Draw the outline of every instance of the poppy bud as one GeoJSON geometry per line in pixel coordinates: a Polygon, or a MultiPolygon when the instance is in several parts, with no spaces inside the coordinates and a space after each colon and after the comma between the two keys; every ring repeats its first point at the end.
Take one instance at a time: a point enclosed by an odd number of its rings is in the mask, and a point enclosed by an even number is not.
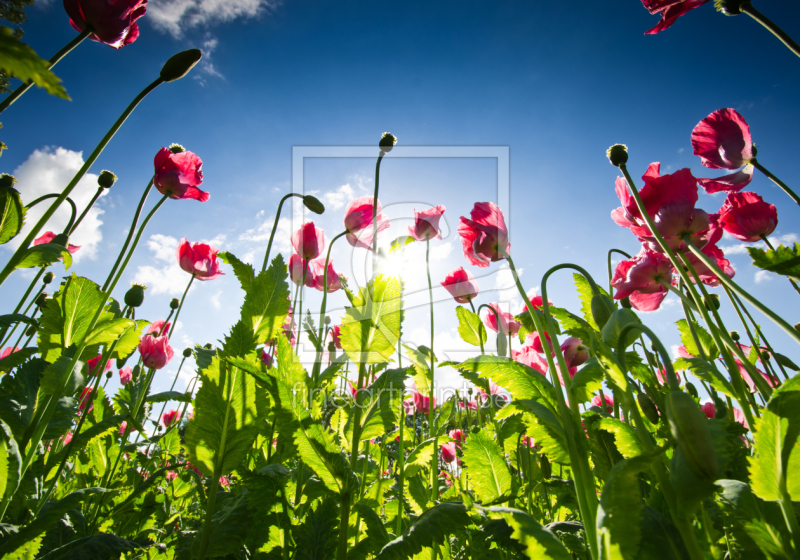
{"type": "Polygon", "coordinates": [[[629,296],[626,296],[620,300],[621,307],[627,309],[632,309],[632,304],[631,304],[629,296]]]}
{"type": "Polygon", "coordinates": [[[740,336],[738,332],[736,331],[732,331],[729,333],[731,338],[734,342],[738,342],[740,340],[740,336]]]}
{"type": "Polygon", "coordinates": [[[720,306],[720,300],[718,294],[707,294],[703,299],[705,306],[707,310],[712,311],[719,310],[720,306]]]}
{"type": "Polygon", "coordinates": [[[659,423],[660,417],[657,408],[649,396],[642,392],[637,396],[637,400],[642,411],[647,419],[654,425],[659,423]]]}
{"type": "Polygon", "coordinates": [[[607,150],[607,156],[612,165],[618,167],[627,163],[628,157],[627,146],[623,144],[615,144],[607,150]]]}
{"type": "Polygon", "coordinates": [[[113,372],[112,371],[108,371],[106,374],[107,379],[111,379],[111,378],[113,374],[113,372]]]}
{"type": "Polygon", "coordinates": [[[198,49],[190,49],[178,53],[172,56],[164,65],[161,70],[160,75],[161,79],[168,83],[182,78],[187,75],[192,68],[197,64],[202,57],[202,52],[198,49]]]}
{"type": "Polygon", "coordinates": [[[177,298],[173,298],[170,302],[170,308],[174,310],[178,308],[180,305],[180,300],[177,298]]]}
{"type": "Polygon", "coordinates": [[[211,350],[213,347],[214,346],[210,343],[206,343],[204,346],[205,349],[211,350]]]}
{"type": "Polygon", "coordinates": [[[472,431],[473,434],[478,434],[481,430],[482,429],[478,426],[474,426],[471,431],[472,431]]]}
{"type": "Polygon", "coordinates": [[[117,180],[117,178],[115,174],[107,170],[103,170],[100,174],[98,178],[98,184],[101,188],[108,189],[112,187],[117,180]]]}
{"type": "Polygon", "coordinates": [[[33,336],[36,332],[36,326],[32,325],[26,329],[25,333],[27,337],[33,336]]]}
{"type": "Polygon", "coordinates": [[[311,211],[317,214],[324,214],[325,208],[321,201],[315,197],[311,195],[303,195],[303,201],[304,205],[311,211]]]}
{"type": "Polygon", "coordinates": [[[692,383],[687,381],[685,385],[686,389],[690,395],[694,398],[699,398],[697,389],[696,388],[692,383]]]}
{"type": "Polygon", "coordinates": [[[67,248],[69,239],[67,235],[63,233],[59,234],[58,234],[52,239],[51,243],[59,245],[67,248]]]}
{"type": "Polygon", "coordinates": [[[4,174],[0,174],[0,188],[10,188],[15,185],[17,181],[15,177],[6,173],[2,173],[4,174]]]}
{"type": "Polygon", "coordinates": [[[715,6],[718,11],[728,16],[733,16],[741,14],[743,5],[750,2],[750,0],[715,0],[715,6]]]}
{"type": "Polygon", "coordinates": [[[384,132],[379,142],[379,146],[382,152],[386,153],[390,152],[397,141],[396,137],[392,134],[388,132],[384,132]]]}
{"type": "Polygon", "coordinates": [[[703,480],[712,481],[717,480],[719,471],[719,462],[714,449],[710,430],[705,415],[689,394],[679,390],[672,390],[668,396],[666,402],[668,420],[671,433],[684,457],[687,465],[694,474],[703,480]]]}
{"type": "Polygon", "coordinates": [[[336,351],[335,343],[333,342],[329,342],[328,345],[328,349],[329,353],[335,353],[336,351]]]}
{"type": "Polygon", "coordinates": [[[172,153],[177,154],[185,152],[186,150],[182,145],[175,143],[174,143],[169,146],[169,149],[172,153]]]}
{"type": "Polygon", "coordinates": [[[43,280],[43,284],[47,284],[51,283],[54,278],[54,273],[52,272],[48,272],[44,275],[43,280]]]}
{"type": "Polygon", "coordinates": [[[331,320],[330,316],[325,316],[324,321],[325,326],[330,325],[331,321],[331,320]]]}
{"type": "Polygon", "coordinates": [[[45,303],[47,298],[47,294],[43,293],[40,293],[35,300],[35,305],[38,307],[42,307],[45,303]]]}
{"type": "Polygon", "coordinates": [[[468,395],[471,397],[473,393],[473,388],[471,387],[469,387],[467,393],[468,391],[468,395]]]}
{"type": "Polygon", "coordinates": [[[540,469],[542,473],[544,478],[550,478],[552,474],[552,468],[550,463],[548,459],[545,455],[540,455],[540,469]]]}
{"type": "Polygon", "coordinates": [[[184,358],[188,358],[191,357],[192,353],[192,348],[188,347],[183,351],[183,354],[184,358]]]}
{"type": "Polygon", "coordinates": [[[594,295],[591,300],[591,309],[593,318],[599,329],[602,329],[616,309],[614,305],[609,297],[599,293],[594,295]]]}
{"type": "Polygon", "coordinates": [[[124,296],[124,303],[128,306],[132,308],[137,308],[142,305],[144,298],[144,291],[147,287],[139,284],[132,284],[130,289],[126,293],[124,296]]]}
{"type": "Polygon", "coordinates": [[[794,326],[794,329],[799,332],[800,332],[800,323],[796,323],[794,326]]]}

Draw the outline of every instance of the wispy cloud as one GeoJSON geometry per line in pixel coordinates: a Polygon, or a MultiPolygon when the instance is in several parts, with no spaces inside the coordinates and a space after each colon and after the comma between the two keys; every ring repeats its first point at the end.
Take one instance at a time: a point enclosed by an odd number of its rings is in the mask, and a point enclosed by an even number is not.
{"type": "Polygon", "coordinates": [[[768,271],[764,270],[760,270],[755,273],[754,280],[756,284],[758,284],[769,281],[773,279],[774,275],[768,271]]]}
{"type": "Polygon", "coordinates": [[[148,19],[156,28],[180,38],[187,30],[197,27],[204,27],[213,24],[232,21],[238,19],[254,18],[269,10],[273,9],[279,5],[279,0],[150,0],[147,13],[148,19]]]}
{"type": "Polygon", "coordinates": [[[326,205],[330,206],[334,210],[338,210],[344,207],[348,203],[355,198],[353,189],[349,183],[344,185],[333,191],[326,192],[322,197],[326,205]]]}
{"type": "MultiPolygon", "coordinates": [[[[763,242],[759,242],[757,243],[741,243],[733,245],[721,246],[720,249],[724,252],[726,256],[744,254],[748,254],[747,247],[755,247],[767,250],[768,246],[763,242]]],[[[773,246],[784,245],[790,246],[794,243],[798,241],[798,235],[794,233],[790,233],[784,235],[772,236],[768,238],[770,242],[773,246]]]]}

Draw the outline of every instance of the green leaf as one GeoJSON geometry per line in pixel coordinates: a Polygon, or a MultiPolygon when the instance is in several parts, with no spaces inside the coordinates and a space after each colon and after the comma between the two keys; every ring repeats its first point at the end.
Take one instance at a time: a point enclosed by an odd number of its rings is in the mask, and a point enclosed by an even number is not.
{"type": "Polygon", "coordinates": [[[0,244],[5,244],[18,234],[21,230],[24,223],[25,213],[24,207],[22,206],[18,191],[10,187],[0,188],[0,244]]]}
{"type": "Polygon", "coordinates": [[[358,514],[365,523],[367,527],[366,533],[367,533],[368,548],[370,553],[374,554],[378,554],[381,550],[391,539],[383,524],[382,520],[376,511],[363,503],[358,503],[353,506],[353,511],[358,514]]]}
{"type": "Polygon", "coordinates": [[[377,556],[375,560],[407,560],[420,552],[426,547],[442,544],[448,536],[462,530],[471,523],[466,508],[462,503],[454,502],[445,502],[436,505],[423,513],[401,536],[387,544],[377,556]]]}
{"type": "Polygon", "coordinates": [[[423,469],[429,468],[435,451],[438,452],[434,447],[435,438],[431,438],[424,441],[411,451],[404,464],[404,472],[406,477],[413,477],[423,469]]]}
{"type": "Polygon", "coordinates": [[[53,364],[48,364],[45,369],[41,382],[41,390],[46,394],[61,394],[62,387],[67,386],[66,394],[70,394],[75,392],[80,387],[84,385],[84,379],[82,373],[84,364],[80,360],[76,362],[72,371],[68,371],[68,369],[75,351],[74,347],[64,352],[53,364]]]}
{"type": "Polygon", "coordinates": [[[145,399],[145,402],[155,403],[160,402],[178,401],[179,402],[191,402],[191,395],[185,392],[171,391],[148,395],[145,399]]]}
{"type": "Polygon", "coordinates": [[[462,306],[457,306],[456,311],[459,323],[458,331],[462,339],[469,344],[476,346],[480,346],[486,343],[487,339],[487,333],[479,316],[471,311],[462,306]]]}
{"type": "MultiPolygon", "coordinates": [[[[230,252],[219,252],[217,256],[222,261],[232,266],[234,273],[239,281],[242,288],[246,291],[248,290],[255,279],[255,272],[253,266],[241,261],[230,252]]],[[[280,260],[276,266],[279,267],[282,262],[282,255],[280,260]]],[[[274,259],[272,263],[276,263],[274,259]]]]}
{"type": "Polygon", "coordinates": [[[464,361],[456,367],[462,372],[478,372],[481,378],[488,380],[490,379],[507,390],[514,399],[533,399],[541,402],[553,410],[556,409],[555,389],[545,376],[530,367],[510,359],[494,356],[483,355],[464,361]]]}
{"type": "Polygon", "coordinates": [[[47,364],[41,358],[35,358],[25,363],[11,375],[6,375],[0,378],[0,419],[7,423],[18,442],[23,440],[23,436],[31,424],[38,402],[38,393],[41,377],[47,364]]]}
{"type": "Polygon", "coordinates": [[[32,347],[34,348],[28,347],[11,353],[7,357],[0,360],[0,372],[8,372],[22,364],[32,356],[38,353],[38,348],[32,347]]]}
{"type": "Polygon", "coordinates": [[[102,344],[109,345],[120,338],[126,331],[135,330],[137,325],[133,320],[122,318],[100,321],[86,338],[85,345],[97,345],[102,344]]]}
{"type": "Polygon", "coordinates": [[[314,509],[310,509],[301,524],[293,528],[293,532],[297,546],[295,558],[299,560],[333,560],[336,555],[336,547],[338,535],[339,515],[339,507],[335,498],[329,497],[324,500],[314,509]]]}
{"type": "Polygon", "coordinates": [[[468,437],[463,448],[464,452],[463,460],[469,472],[471,489],[475,492],[476,498],[485,504],[497,501],[511,494],[511,475],[503,451],[486,431],[481,431],[468,437]]]}
{"type": "MultiPolygon", "coordinates": [[[[368,388],[360,390],[361,396],[362,417],[361,418],[362,430],[360,434],[361,441],[366,441],[390,432],[396,422],[396,414],[399,409],[405,387],[406,369],[393,369],[385,372],[381,375],[368,388]]],[[[352,433],[352,429],[350,425],[345,431],[352,433]]],[[[351,414],[350,421],[355,417],[351,414]]]]}
{"type": "Polygon", "coordinates": [[[595,357],[591,357],[575,375],[572,379],[571,390],[579,402],[583,402],[590,401],[596,392],[602,388],[604,370],[595,357]]]}
{"type": "Polygon", "coordinates": [[[402,309],[402,283],[399,278],[383,275],[379,275],[364,288],[362,288],[354,299],[353,306],[347,308],[340,330],[340,338],[342,347],[352,361],[356,363],[373,364],[388,361],[394,352],[397,341],[400,336],[402,309]]]}
{"type": "Polygon", "coordinates": [[[631,459],[642,454],[643,450],[641,443],[635,430],[629,425],[615,418],[603,418],[593,424],[597,429],[604,430],[614,435],[617,449],[625,459],[631,459]]]}
{"type": "MultiPolygon", "coordinates": [[[[632,324],[641,324],[641,321],[633,310],[623,308],[615,311],[608,320],[601,331],[603,341],[616,352],[620,334],[625,326],[632,324]]],[[[629,330],[625,336],[624,347],[627,348],[637,340],[640,335],[640,331],[636,330],[629,330]]]]}
{"type": "Polygon", "coordinates": [[[774,351],[773,355],[776,361],[781,365],[786,368],[788,368],[794,371],[800,371],[800,367],[795,364],[794,362],[787,357],[779,353],[775,352],[774,351]]]}
{"type": "Polygon", "coordinates": [[[10,499],[16,490],[20,480],[22,460],[18,446],[11,429],[6,423],[0,420],[0,499],[10,499]]]}
{"type": "Polygon", "coordinates": [[[102,533],[75,540],[48,553],[47,558],[56,558],[60,560],[96,560],[102,558],[117,558],[126,553],[147,548],[136,542],[125,539],[112,534],[102,533]]]}
{"type": "Polygon", "coordinates": [[[702,358],[704,351],[706,360],[713,361],[719,356],[719,351],[716,346],[711,335],[699,324],[695,321],[691,321],[696,335],[702,347],[703,352],[698,348],[692,335],[690,326],[685,319],[681,319],[676,324],[679,330],[682,343],[688,353],[697,358],[702,358]]]}
{"type": "Polygon", "coordinates": [[[493,507],[483,509],[491,519],[503,519],[512,530],[511,538],[519,542],[528,558],[532,560],[544,559],[553,560],[571,560],[572,556],[557,537],[549,530],[543,526],[527,513],[516,509],[501,507],[493,507]]]}
{"type": "Polygon", "coordinates": [[[34,560],[37,556],[42,544],[43,535],[41,535],[23,544],[14,551],[5,555],[3,560],[34,560]]]}
{"type": "MultiPolygon", "coordinates": [[[[594,319],[591,308],[591,304],[594,294],[588,280],[581,274],[576,272],[572,274],[581,303],[581,311],[584,315],[585,321],[590,325],[592,329],[599,331],[600,329],[594,319]]],[[[607,296],[609,295],[602,287],[597,286],[599,293],[607,296]]]]}
{"type": "Polygon", "coordinates": [[[19,313],[14,313],[0,316],[0,328],[5,329],[9,328],[12,325],[20,322],[25,323],[29,325],[38,325],[37,321],[23,314],[19,313]]]}
{"type": "MultiPolygon", "coordinates": [[[[200,371],[201,386],[197,393],[194,405],[194,417],[189,421],[185,437],[187,450],[190,461],[206,476],[220,476],[228,474],[236,468],[249,451],[258,432],[255,381],[241,369],[220,361],[220,357],[214,357],[212,363],[207,369],[200,371]]],[[[252,362],[259,359],[251,356],[252,362]]]]}
{"type": "Polygon", "coordinates": [[[18,269],[48,266],[58,261],[63,258],[65,269],[69,269],[72,264],[72,257],[68,250],[64,247],[54,243],[45,243],[28,248],[23,254],[20,261],[14,268],[18,269]]]}
{"type": "Polygon", "coordinates": [[[495,418],[500,420],[517,413],[522,413],[523,422],[526,426],[528,437],[533,437],[541,448],[543,453],[553,462],[564,464],[570,464],[570,458],[566,441],[566,435],[558,415],[550,409],[538,402],[531,400],[515,400],[498,411],[495,418]]]}
{"type": "Polygon", "coordinates": [[[676,371],[689,370],[702,380],[708,383],[717,390],[733,398],[737,398],[733,387],[724,375],[720,373],[714,365],[701,358],[679,358],[673,362],[673,367],[676,371]]]}
{"type": "MultiPolygon", "coordinates": [[[[126,415],[115,415],[84,429],[78,434],[73,437],[74,442],[70,451],[72,452],[83,449],[88,447],[91,442],[108,434],[117,432],[122,421],[129,417],[126,415]]],[[[46,469],[48,471],[56,467],[61,461],[67,453],[67,445],[56,454],[51,454],[48,458],[48,463],[46,469]]]]}
{"type": "MultiPolygon", "coordinates": [[[[218,503],[209,528],[210,532],[206,557],[224,557],[239,551],[244,543],[248,531],[253,523],[253,517],[247,494],[243,493],[235,496],[226,492],[218,492],[218,501],[221,496],[222,501],[218,503]]],[[[193,555],[198,553],[202,530],[193,543],[192,550],[193,555]]]]}
{"type": "Polygon", "coordinates": [[[65,99],[70,99],[61,83],[60,79],[48,69],[49,63],[38,57],[32,48],[14,37],[12,29],[4,26],[0,28],[0,68],[9,74],[25,82],[31,81],[39,87],[43,88],[50,94],[65,99]]]}
{"type": "Polygon", "coordinates": [[[788,277],[796,281],[800,281],[800,243],[795,243],[794,249],[781,245],[774,250],[765,251],[754,247],[747,248],[755,266],[764,270],[788,277]]]}
{"type": "MultiPolygon", "coordinates": [[[[52,298],[47,300],[40,321],[41,325],[38,333],[39,337],[39,345],[43,358],[49,362],[54,362],[60,355],[62,350],[72,345],[80,346],[87,335],[90,324],[99,308],[106,299],[105,295],[94,282],[86,278],[73,275],[67,281],[58,293],[52,298]]],[[[101,315],[100,321],[108,318],[101,315]]]]}
{"type": "Polygon", "coordinates": [[[245,290],[245,299],[242,307],[241,320],[252,329],[256,344],[261,344],[275,337],[279,334],[288,313],[289,302],[288,298],[290,294],[288,285],[286,281],[287,269],[280,253],[266,271],[259,273],[252,282],[245,290]]]}

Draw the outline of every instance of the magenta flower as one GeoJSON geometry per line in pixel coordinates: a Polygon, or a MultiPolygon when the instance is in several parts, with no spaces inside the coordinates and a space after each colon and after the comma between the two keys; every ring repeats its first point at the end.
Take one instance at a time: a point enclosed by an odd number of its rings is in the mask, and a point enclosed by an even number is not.
{"type": "MultiPolygon", "coordinates": [[[[35,239],[33,243],[35,245],[39,245],[43,244],[50,243],[55,239],[56,235],[52,231],[48,231],[41,236],[35,239]]],[[[71,255],[76,253],[81,247],[69,243],[67,249],[71,255]]]]}
{"type": "Polygon", "coordinates": [[[111,361],[107,360],[104,367],[102,369],[98,366],[102,358],[102,355],[99,355],[94,358],[87,360],[87,365],[90,376],[98,376],[111,370],[111,361]]]}
{"type": "Polygon", "coordinates": [[[441,445],[442,459],[445,463],[452,463],[456,458],[456,444],[453,442],[449,442],[441,445]]]}
{"type": "Polygon", "coordinates": [[[167,148],[162,147],[156,155],[154,161],[155,171],[153,182],[159,192],[163,195],[167,195],[173,199],[193,199],[203,202],[207,201],[210,197],[209,193],[202,191],[197,187],[203,182],[202,161],[195,153],[187,151],[176,153],[167,148]]]}
{"type": "Polygon", "coordinates": [[[212,280],[224,274],[220,269],[220,262],[217,257],[219,251],[216,247],[203,243],[198,242],[192,243],[188,242],[186,238],[183,238],[177,248],[176,255],[180,268],[186,272],[193,275],[197,279],[203,281],[212,280]]]}
{"type": "Polygon", "coordinates": [[[173,409],[161,415],[161,423],[164,428],[168,428],[178,422],[180,418],[180,414],[178,410],[173,409]]]}
{"type": "Polygon", "coordinates": [[[508,253],[511,249],[508,240],[508,232],[502,211],[493,202],[480,202],[475,204],[470,214],[472,219],[461,217],[458,229],[464,254],[471,264],[481,267],[487,267],[491,262],[495,262],[504,258],[502,252],[508,253]]]}
{"type": "Polygon", "coordinates": [[[524,345],[520,351],[516,351],[512,350],[512,356],[513,360],[532,368],[543,375],[547,374],[548,364],[545,358],[540,355],[531,344],[524,345]]]}
{"type": "Polygon", "coordinates": [[[260,356],[261,361],[268,370],[272,365],[273,363],[273,356],[265,350],[262,349],[262,352],[260,356]]]}
{"type": "Polygon", "coordinates": [[[89,38],[94,41],[103,43],[117,49],[134,42],[139,37],[139,29],[136,21],[144,15],[146,11],[147,0],[64,0],[63,4],[73,28],[80,32],[90,27],[92,32],[89,38]]]}
{"type": "MultiPolygon", "coordinates": [[[[429,414],[431,407],[431,397],[423,396],[420,392],[415,392],[413,396],[415,410],[425,415],[429,414]]],[[[436,401],[434,396],[432,405],[434,409],[436,406],[436,401]]]]}
{"type": "Polygon", "coordinates": [[[532,449],[536,446],[534,437],[528,437],[527,434],[523,434],[521,440],[522,445],[532,449]]]}
{"type": "Polygon", "coordinates": [[[296,253],[307,260],[316,259],[322,252],[325,246],[324,231],[317,228],[313,222],[309,221],[301,226],[294,234],[291,240],[296,253]]]}
{"type": "Polygon", "coordinates": [[[752,192],[729,193],[719,212],[719,222],[722,228],[739,240],[747,242],[756,242],[773,233],[778,223],[776,207],[763,201],[762,197],[752,192]]]}
{"type": "Polygon", "coordinates": [[[119,430],[118,431],[119,435],[124,436],[124,434],[127,428],[127,423],[128,422],[124,421],[120,424],[119,430]]]}
{"type": "Polygon", "coordinates": [[[478,405],[476,401],[475,400],[471,400],[465,404],[464,402],[460,401],[459,402],[459,407],[463,409],[468,409],[477,411],[478,407],[478,405]]]}
{"type": "Polygon", "coordinates": [[[655,27],[647,31],[645,34],[656,34],[672,26],[678,18],[712,0],[642,0],[644,7],[649,10],[651,14],[660,14],[662,19],[655,27]]]}
{"type": "Polygon", "coordinates": [[[492,303],[487,305],[492,310],[484,310],[482,320],[486,327],[496,332],[500,329],[507,335],[515,335],[519,332],[520,325],[519,321],[516,321],[511,313],[502,311],[498,303],[492,303]],[[498,316],[499,318],[499,328],[498,325],[498,316]]]}
{"type": "Polygon", "coordinates": [[[420,212],[415,211],[415,222],[414,226],[409,226],[409,235],[418,241],[422,241],[432,239],[441,239],[441,231],[439,227],[439,222],[446,208],[440,204],[427,210],[420,212]]]}
{"type": "Polygon", "coordinates": [[[72,441],[73,437],[73,435],[71,431],[64,436],[63,437],[63,445],[67,445],[72,441]]]}
{"type": "MultiPolygon", "coordinates": [[[[91,387],[85,387],[82,391],[80,396],[79,403],[79,410],[83,411],[86,406],[92,402],[93,398],[93,392],[91,387]]],[[[89,409],[89,413],[93,409],[93,405],[89,409]]]]}
{"type": "MultiPolygon", "coordinates": [[[[758,390],[754,380],[748,371],[739,359],[734,358],[740,373],[749,388],[751,393],[757,392],[758,390]]],[[[776,387],[779,383],[777,379],[772,378],[771,376],[757,368],[756,370],[766,381],[770,387],[776,387]]]]}
{"type": "MultiPolygon", "coordinates": [[[[610,395],[603,393],[604,400],[606,405],[605,408],[606,412],[611,413],[613,412],[613,407],[614,403],[613,399],[610,395]]],[[[602,409],[600,395],[595,395],[591,401],[591,405],[602,409]]]]}
{"type": "Polygon", "coordinates": [[[622,261],[617,266],[611,284],[615,289],[614,298],[619,300],[629,296],[632,307],[641,311],[656,311],[668,294],[668,289],[662,282],[671,285],[673,278],[673,270],[669,261],[663,254],[654,252],[643,246],[639,254],[628,260],[622,261]]]}
{"type": "MultiPolygon", "coordinates": [[[[540,337],[538,331],[534,331],[528,335],[525,341],[524,347],[529,347],[539,353],[545,353],[544,345],[543,345],[540,337]]],[[[551,340],[549,335],[545,330],[545,339],[547,340],[548,352],[552,354],[553,350],[551,340]]]]}
{"type": "MultiPolygon", "coordinates": [[[[324,258],[320,258],[314,260],[309,263],[309,268],[312,278],[313,287],[320,291],[325,291],[326,287],[324,285],[325,278],[324,271],[324,258]]],[[[327,293],[331,293],[335,292],[341,288],[341,279],[338,273],[334,270],[333,263],[329,261],[327,273],[327,293]]]]}
{"type": "MultiPolygon", "coordinates": [[[[531,303],[535,310],[542,311],[544,301],[541,295],[537,295],[529,299],[531,303]]],[[[528,312],[528,307],[526,303],[523,303],[522,308],[520,314],[528,312]]],[[[548,306],[553,306],[552,302],[548,297],[548,306]]]]}
{"type": "MultiPolygon", "coordinates": [[[[663,366],[661,369],[656,369],[656,377],[659,383],[667,386],[668,382],[666,374],[666,370],[663,366]]],[[[679,371],[675,371],[675,375],[679,384],[682,383],[682,378],[679,371]]]]}
{"type": "Polygon", "coordinates": [[[458,303],[467,303],[473,299],[479,294],[478,285],[473,274],[462,267],[458,267],[449,273],[441,284],[458,303]]]}
{"type": "Polygon", "coordinates": [[[158,337],[148,336],[143,336],[138,346],[143,362],[146,367],[158,370],[162,368],[172,359],[174,352],[171,346],[169,345],[167,335],[158,337]]]}
{"type": "Polygon", "coordinates": [[[704,403],[700,406],[701,410],[706,416],[709,419],[713,419],[716,414],[716,407],[714,403],[710,401],[704,403]]]}
{"type": "Polygon", "coordinates": [[[166,481],[172,481],[176,479],[178,475],[179,474],[175,471],[168,471],[165,476],[166,481]]]}
{"type": "MultiPolygon", "coordinates": [[[[725,259],[723,251],[715,244],[708,244],[701,251],[712,260],[729,278],[733,278],[735,274],[735,270],[728,259],[725,259]]],[[[687,257],[703,283],[707,285],[715,287],[722,284],[716,274],[692,254],[687,257]]],[[[694,277],[690,276],[693,283],[694,277]]]]}
{"type": "Polygon", "coordinates": [[[448,432],[448,436],[455,440],[455,444],[460,447],[463,442],[465,441],[466,435],[461,429],[455,429],[448,432]]]}
{"type": "Polygon", "coordinates": [[[290,258],[288,265],[290,278],[294,284],[298,286],[303,284],[304,275],[305,273],[305,286],[312,288],[314,287],[314,276],[311,270],[310,263],[302,258],[299,254],[294,253],[290,258]]]}
{"type": "Polygon", "coordinates": [[[171,325],[172,324],[167,322],[166,324],[164,320],[156,320],[148,326],[147,330],[145,331],[145,335],[150,335],[161,336],[162,333],[169,333],[171,325]]]}
{"type": "Polygon", "coordinates": [[[586,362],[589,358],[589,353],[588,348],[585,347],[583,341],[574,337],[570,337],[563,342],[560,347],[564,356],[565,361],[568,368],[578,367],[586,362]]]}
{"type": "Polygon", "coordinates": [[[691,140],[694,154],[700,157],[703,166],[713,169],[723,169],[734,170],[749,164],[754,157],[752,140],[749,127],[744,118],[736,110],[724,108],[712,113],[697,124],[692,133],[691,140]]]}
{"type": "Polygon", "coordinates": [[[119,372],[120,380],[121,385],[126,385],[132,381],[132,369],[130,366],[122,368],[119,372]]]}
{"type": "MultiPolygon", "coordinates": [[[[372,249],[373,237],[373,196],[364,196],[350,202],[345,210],[344,226],[348,232],[346,237],[351,246],[372,249]]],[[[389,228],[390,224],[388,219],[381,211],[381,206],[379,200],[377,203],[377,232],[379,233],[389,228]]]]}
{"type": "Polygon", "coordinates": [[[335,325],[331,331],[331,336],[333,344],[336,349],[341,350],[342,348],[340,337],[340,325],[335,325]]]}

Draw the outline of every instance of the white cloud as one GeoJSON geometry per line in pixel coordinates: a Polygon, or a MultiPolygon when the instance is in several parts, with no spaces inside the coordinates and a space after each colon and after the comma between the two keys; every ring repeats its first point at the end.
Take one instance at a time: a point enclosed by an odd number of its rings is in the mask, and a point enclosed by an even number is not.
{"type": "MultiPolygon", "coordinates": [[[[59,147],[54,149],[48,148],[34,151],[27,160],[15,169],[14,174],[18,181],[16,187],[20,192],[23,204],[29,203],[46,194],[61,193],[84,163],[82,153],[59,147]]],[[[73,257],[76,262],[83,258],[95,259],[102,236],[100,227],[103,223],[98,217],[105,212],[96,203],[83,220],[70,238],[70,243],[82,247],[73,257]]],[[[69,196],[76,204],[78,217],[98,190],[97,175],[87,173],[79,182],[69,196]]],[[[53,201],[45,200],[28,211],[26,217],[26,225],[18,236],[8,244],[15,249],[41,217],[53,201]]],[[[69,205],[65,201],[41,230],[40,235],[47,231],[61,233],[67,225],[70,214],[69,205]]]]}
{"type": "Polygon", "coordinates": [[[760,270],[755,273],[754,280],[756,284],[760,284],[760,283],[773,280],[774,275],[766,270],[760,270]]]}
{"type": "Polygon", "coordinates": [[[212,61],[212,55],[218,44],[218,38],[210,37],[202,42],[202,49],[203,56],[199,64],[199,68],[200,72],[194,74],[193,78],[199,82],[202,86],[206,86],[206,75],[225,80],[224,75],[218,71],[212,61]]]}
{"type": "Polygon", "coordinates": [[[179,241],[174,237],[156,234],[149,237],[147,245],[155,260],[168,263],[160,267],[147,265],[138,267],[133,282],[148,286],[148,293],[153,295],[164,294],[179,296],[183,293],[189,280],[190,276],[179,267],[175,254],[179,241]]]}
{"type": "MultiPolygon", "coordinates": [[[[742,254],[748,254],[747,247],[754,247],[767,250],[768,246],[763,242],[759,242],[757,243],[741,243],[733,245],[721,246],[720,249],[724,252],[726,256],[742,254]]],[[[776,247],[781,244],[789,246],[798,241],[798,235],[794,233],[789,233],[789,234],[773,236],[768,238],[771,244],[776,247]]]]}
{"type": "Polygon", "coordinates": [[[170,33],[174,36],[179,37],[189,28],[230,21],[240,18],[251,18],[259,15],[268,9],[274,8],[279,2],[275,0],[150,0],[148,7],[148,17],[157,29],[170,33]]]}
{"type": "Polygon", "coordinates": [[[220,296],[222,295],[222,291],[218,291],[217,293],[213,295],[210,299],[210,302],[215,309],[219,310],[221,309],[220,296]]]}
{"type": "Polygon", "coordinates": [[[349,183],[346,184],[333,191],[330,191],[324,194],[323,197],[324,202],[334,210],[338,210],[344,207],[348,203],[356,197],[353,189],[349,183]]]}
{"type": "MultiPolygon", "coordinates": [[[[495,278],[495,283],[494,287],[498,292],[498,300],[502,302],[511,302],[512,313],[515,313],[521,305],[521,300],[518,299],[518,290],[514,280],[513,273],[505,262],[497,271],[495,278]]],[[[516,271],[521,279],[524,269],[521,268],[516,271]]]]}

